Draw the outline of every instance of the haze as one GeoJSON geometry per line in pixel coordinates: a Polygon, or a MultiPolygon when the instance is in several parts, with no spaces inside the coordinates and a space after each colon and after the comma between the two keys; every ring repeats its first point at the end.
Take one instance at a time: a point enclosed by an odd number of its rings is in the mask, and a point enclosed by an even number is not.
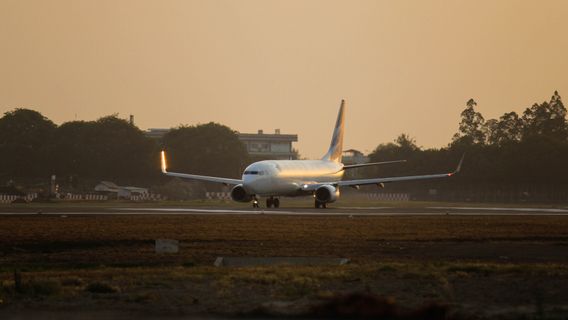
{"type": "Polygon", "coordinates": [[[533,103],[548,100],[555,89],[568,98],[568,1],[308,1],[93,1],[40,1],[0,0],[0,113],[22,106],[38,110],[58,124],[75,119],[90,120],[116,113],[125,118],[132,114],[141,129],[167,127],[216,121],[241,132],[272,131],[278,127],[284,133],[299,133],[298,149],[303,157],[318,158],[327,150],[340,99],[347,99],[345,147],[371,152],[378,143],[390,142],[400,133],[409,133],[424,147],[444,147],[457,130],[459,115],[469,97],[477,100],[479,109],[487,119],[512,110],[520,112],[533,103]]]}

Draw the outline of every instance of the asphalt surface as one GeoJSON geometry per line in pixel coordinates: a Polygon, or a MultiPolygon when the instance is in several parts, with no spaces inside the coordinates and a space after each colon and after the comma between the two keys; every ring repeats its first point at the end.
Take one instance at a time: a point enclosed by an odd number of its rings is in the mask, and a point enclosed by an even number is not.
{"type": "Polygon", "coordinates": [[[423,216],[434,215],[490,216],[568,216],[568,208],[518,208],[496,207],[446,207],[440,206],[436,207],[414,208],[372,207],[343,207],[339,206],[326,209],[300,208],[285,208],[275,209],[259,208],[255,209],[239,208],[202,207],[188,208],[173,208],[169,207],[161,208],[120,207],[100,208],[95,207],[67,208],[47,208],[43,209],[33,208],[25,208],[17,210],[11,210],[7,208],[0,209],[0,214],[11,215],[48,214],[85,215],[133,215],[148,214],[152,215],[163,214],[216,215],[290,215],[324,216],[328,215],[335,216],[395,216],[406,215],[410,216],[417,215],[423,216]]]}

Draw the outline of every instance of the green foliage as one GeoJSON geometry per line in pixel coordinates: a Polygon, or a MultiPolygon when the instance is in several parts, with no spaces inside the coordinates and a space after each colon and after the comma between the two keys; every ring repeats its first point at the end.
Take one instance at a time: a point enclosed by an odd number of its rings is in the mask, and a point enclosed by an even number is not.
{"type": "Polygon", "coordinates": [[[523,121],[516,112],[509,112],[501,116],[499,120],[491,119],[486,122],[486,128],[487,142],[492,145],[502,146],[520,141],[522,137],[523,127],[523,121]]]}
{"type": "Polygon", "coordinates": [[[225,126],[212,122],[207,124],[194,126],[183,126],[168,132],[163,139],[163,143],[168,152],[169,167],[176,171],[183,172],[190,172],[198,174],[239,178],[248,160],[248,155],[245,147],[238,138],[237,133],[225,126]]]}
{"type": "Polygon", "coordinates": [[[557,91],[555,91],[550,101],[539,104],[535,104],[531,107],[526,109],[522,118],[524,123],[523,130],[523,138],[540,137],[544,136],[562,141],[568,137],[568,128],[566,118],[567,111],[563,104],[557,91]]]}
{"type": "MultiPolygon", "coordinates": [[[[109,180],[121,184],[156,184],[167,179],[162,176],[159,170],[159,152],[161,147],[157,141],[147,137],[140,129],[114,115],[103,117],[95,121],[71,121],[58,126],[36,111],[24,109],[17,109],[5,114],[0,121],[0,181],[20,180],[29,181],[34,184],[42,180],[46,184],[52,174],[57,175],[60,186],[64,190],[81,188],[91,190],[92,186],[102,180],[109,180]]],[[[244,167],[250,160],[244,147],[233,130],[225,126],[213,123],[203,125],[177,128],[168,133],[162,142],[171,152],[172,167],[182,171],[231,177],[239,177],[244,167]]],[[[201,189],[194,186],[190,195],[194,196],[203,193],[201,189]]]]}
{"type": "Polygon", "coordinates": [[[47,157],[50,153],[50,142],[55,132],[56,127],[55,124],[36,111],[25,109],[15,109],[14,111],[8,112],[0,119],[0,162],[0,174],[18,176],[49,176],[50,172],[49,168],[50,163],[47,157]]]}
{"type": "Polygon", "coordinates": [[[54,142],[55,153],[53,155],[56,160],[55,173],[67,177],[80,177],[84,179],[111,180],[117,179],[131,181],[139,177],[151,177],[156,175],[158,149],[154,142],[144,136],[143,132],[126,121],[115,116],[108,116],[92,122],[77,121],[64,123],[57,130],[57,136],[54,142]]]}
{"type": "Polygon", "coordinates": [[[477,105],[474,99],[470,99],[466,104],[466,108],[461,114],[462,119],[459,125],[459,132],[454,135],[454,141],[460,141],[461,143],[472,144],[480,144],[484,143],[486,138],[486,134],[484,128],[485,121],[483,116],[478,112],[474,110],[477,105]]]}
{"type": "Polygon", "coordinates": [[[566,120],[566,112],[559,94],[555,92],[550,101],[534,105],[524,111],[522,117],[514,112],[505,113],[499,118],[485,121],[483,116],[474,109],[477,105],[473,99],[469,99],[463,112],[458,132],[449,146],[440,150],[432,149],[424,150],[416,146],[415,141],[403,134],[393,143],[379,145],[370,156],[371,162],[404,159],[408,161],[404,164],[372,168],[368,175],[387,176],[422,174],[437,172],[446,172],[454,168],[463,153],[467,153],[461,173],[453,179],[422,181],[388,185],[390,191],[413,190],[415,194],[420,193],[424,194],[430,189],[443,190],[445,195],[460,194],[465,196],[449,198],[454,201],[473,200],[482,201],[486,198],[471,199],[467,194],[509,194],[510,198],[502,197],[501,201],[513,198],[528,201],[562,201],[568,198],[568,152],[568,124],[566,120]]]}

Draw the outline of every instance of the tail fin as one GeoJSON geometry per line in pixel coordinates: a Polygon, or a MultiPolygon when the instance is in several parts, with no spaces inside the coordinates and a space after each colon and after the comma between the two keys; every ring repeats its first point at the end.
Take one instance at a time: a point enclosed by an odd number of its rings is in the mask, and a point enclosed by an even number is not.
{"type": "Polygon", "coordinates": [[[345,102],[346,101],[342,100],[337,119],[331,142],[328,152],[326,154],[322,159],[323,160],[338,162],[342,162],[342,155],[344,127],[344,114],[345,102]]]}

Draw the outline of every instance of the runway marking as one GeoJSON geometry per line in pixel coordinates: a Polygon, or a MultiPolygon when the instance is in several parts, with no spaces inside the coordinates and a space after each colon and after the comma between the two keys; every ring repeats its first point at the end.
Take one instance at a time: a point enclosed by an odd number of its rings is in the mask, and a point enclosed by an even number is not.
{"type": "Polygon", "coordinates": [[[256,210],[236,209],[211,209],[189,208],[113,208],[113,210],[141,211],[162,212],[179,212],[202,213],[209,213],[232,214],[254,214],[273,213],[290,214],[294,214],[294,211],[267,210],[258,209],[260,210],[256,210]]]}
{"type": "Polygon", "coordinates": [[[507,211],[528,212],[536,212],[559,213],[568,213],[568,209],[543,208],[516,208],[494,207],[427,207],[427,209],[440,209],[445,210],[449,209],[454,210],[470,210],[493,211],[507,211]]]}
{"type": "Polygon", "coordinates": [[[334,207],[338,209],[355,210],[376,210],[393,209],[390,207],[334,207]]]}

